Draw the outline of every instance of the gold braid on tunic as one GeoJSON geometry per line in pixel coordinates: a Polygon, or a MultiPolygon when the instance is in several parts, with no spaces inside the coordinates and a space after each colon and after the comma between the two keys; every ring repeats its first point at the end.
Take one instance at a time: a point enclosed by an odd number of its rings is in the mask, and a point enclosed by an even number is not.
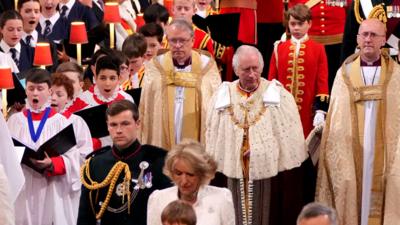
{"type": "Polygon", "coordinates": [[[130,206],[131,196],[130,191],[131,173],[128,164],[121,161],[119,161],[113,166],[108,174],[104,180],[100,183],[93,180],[90,175],[90,159],[88,159],[82,167],[80,173],[81,177],[80,178],[83,185],[90,191],[89,196],[92,210],[95,215],[97,220],[101,219],[111,199],[112,194],[116,183],[123,170],[125,172],[124,181],[123,181],[125,189],[124,193],[122,197],[122,201],[124,204],[124,197],[126,194],[128,202],[128,215],[130,212],[130,206]],[[96,213],[92,198],[92,191],[96,191],[96,197],[95,201],[96,203],[98,200],[99,189],[109,186],[104,202],[101,204],[100,211],[96,213]]]}
{"type": "MultiPolygon", "coordinates": [[[[369,19],[374,18],[375,18],[386,24],[387,20],[387,18],[386,13],[384,8],[384,4],[379,4],[375,6],[374,6],[368,16],[369,19]]],[[[358,23],[361,24],[364,19],[361,17],[360,12],[360,0],[355,0],[354,3],[354,9],[355,17],[358,23]]]]}

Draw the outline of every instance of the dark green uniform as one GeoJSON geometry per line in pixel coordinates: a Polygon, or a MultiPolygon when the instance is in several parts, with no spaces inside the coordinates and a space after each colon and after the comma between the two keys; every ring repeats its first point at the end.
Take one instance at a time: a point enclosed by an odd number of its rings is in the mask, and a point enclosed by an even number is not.
{"type": "MultiPolygon", "coordinates": [[[[125,172],[121,172],[114,188],[109,205],[102,217],[99,224],[104,225],[110,224],[117,225],[146,225],[147,205],[148,197],[155,189],[162,189],[172,186],[171,182],[162,172],[165,157],[167,153],[166,151],[157,147],[149,145],[142,145],[136,140],[131,146],[123,150],[119,150],[114,147],[106,147],[93,153],[89,166],[91,179],[100,184],[107,176],[114,165],[119,161],[127,163],[130,169],[132,178],[130,187],[132,199],[131,200],[130,212],[128,215],[128,209],[124,206],[121,191],[123,191],[121,184],[125,176],[125,172]],[[141,162],[147,162],[148,166],[143,172],[143,185],[138,185],[138,178],[141,171],[139,167],[141,162]]],[[[96,225],[96,219],[95,214],[92,209],[92,204],[97,214],[100,210],[100,204],[105,201],[109,185],[100,189],[96,201],[97,190],[90,191],[84,185],[82,188],[77,225],[96,225]]],[[[124,199],[125,206],[127,202],[127,197],[125,194],[124,199]]],[[[84,176],[86,182],[90,183],[86,175],[84,176]]]]}

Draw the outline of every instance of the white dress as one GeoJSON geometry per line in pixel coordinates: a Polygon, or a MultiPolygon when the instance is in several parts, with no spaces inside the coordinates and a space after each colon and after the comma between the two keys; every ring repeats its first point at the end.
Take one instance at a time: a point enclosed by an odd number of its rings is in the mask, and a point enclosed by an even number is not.
{"type": "MultiPolygon", "coordinates": [[[[65,166],[65,175],[47,177],[47,175],[41,174],[22,164],[22,168],[25,179],[25,183],[15,203],[16,223],[18,225],[64,225],[75,224],[77,219],[74,213],[75,207],[72,196],[77,193],[74,189],[80,181],[79,174],[80,165],[79,160],[79,151],[74,147],[62,155],[65,166]]],[[[49,139],[59,132],[64,128],[71,123],[63,116],[57,113],[53,114],[47,119],[42,132],[36,142],[31,139],[29,129],[27,117],[24,114],[24,112],[20,112],[11,116],[7,123],[11,136],[34,149],[38,148],[49,139]]],[[[36,130],[40,122],[39,120],[33,120],[34,129],[36,130]]]]}
{"type": "MultiPolygon", "coordinates": [[[[197,225],[235,225],[235,219],[233,202],[231,193],[228,189],[206,185],[201,187],[200,188],[198,194],[196,203],[193,204],[197,219],[197,225]]],[[[177,185],[169,188],[154,191],[150,196],[148,201],[147,216],[147,225],[162,225],[161,218],[161,214],[163,210],[169,203],[178,199],[178,189],[177,185]]]]}

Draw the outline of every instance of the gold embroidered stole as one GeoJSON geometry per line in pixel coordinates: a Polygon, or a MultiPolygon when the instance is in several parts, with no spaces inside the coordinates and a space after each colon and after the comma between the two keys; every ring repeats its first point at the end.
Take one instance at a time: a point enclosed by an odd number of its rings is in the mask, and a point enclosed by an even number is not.
{"type": "Polygon", "coordinates": [[[191,72],[176,72],[173,64],[171,52],[166,52],[162,64],[166,73],[167,97],[167,108],[169,113],[168,118],[169,144],[171,148],[175,145],[175,110],[176,87],[184,87],[184,108],[183,110],[181,139],[189,138],[200,141],[201,117],[201,98],[199,89],[201,80],[202,64],[201,59],[199,54],[195,54],[192,51],[192,59],[191,72]]]}
{"type": "MultiPolygon", "coordinates": [[[[377,106],[375,135],[374,158],[373,172],[371,194],[371,199],[369,213],[369,225],[383,225],[384,191],[385,181],[384,175],[385,169],[385,158],[386,148],[384,144],[385,105],[384,101],[386,90],[387,78],[388,66],[391,68],[388,64],[389,60],[386,60],[382,55],[381,60],[381,70],[379,83],[376,85],[365,86],[361,75],[360,56],[351,64],[349,76],[343,75],[348,86],[352,101],[353,127],[353,138],[357,139],[352,141],[356,143],[354,146],[354,160],[356,169],[357,185],[357,193],[359,214],[361,217],[362,197],[363,153],[365,109],[365,101],[374,101],[377,106]]],[[[343,67],[343,71],[345,74],[345,70],[343,67]]]]}

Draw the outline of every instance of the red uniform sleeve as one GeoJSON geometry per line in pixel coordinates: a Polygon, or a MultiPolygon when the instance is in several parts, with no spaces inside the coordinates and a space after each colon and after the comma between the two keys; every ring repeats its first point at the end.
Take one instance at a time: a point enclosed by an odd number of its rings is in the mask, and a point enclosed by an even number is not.
{"type": "Polygon", "coordinates": [[[63,159],[62,156],[58,156],[56,157],[52,157],[50,158],[53,164],[53,170],[51,172],[47,172],[46,176],[55,176],[64,175],[66,173],[65,164],[63,159]]]}
{"type": "Polygon", "coordinates": [[[95,151],[101,148],[102,146],[101,141],[97,138],[92,138],[93,151],[95,151]]]}

